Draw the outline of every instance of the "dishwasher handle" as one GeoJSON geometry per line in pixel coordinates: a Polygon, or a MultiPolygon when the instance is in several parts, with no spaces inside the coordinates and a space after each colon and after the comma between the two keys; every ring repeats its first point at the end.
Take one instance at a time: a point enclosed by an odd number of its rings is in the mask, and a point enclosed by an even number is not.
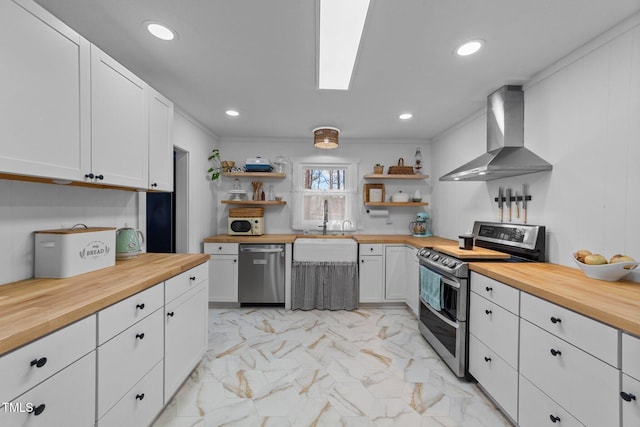
{"type": "Polygon", "coordinates": [[[257,253],[280,253],[284,251],[284,248],[280,247],[281,248],[267,248],[247,247],[244,247],[240,248],[241,253],[242,252],[257,253]]]}

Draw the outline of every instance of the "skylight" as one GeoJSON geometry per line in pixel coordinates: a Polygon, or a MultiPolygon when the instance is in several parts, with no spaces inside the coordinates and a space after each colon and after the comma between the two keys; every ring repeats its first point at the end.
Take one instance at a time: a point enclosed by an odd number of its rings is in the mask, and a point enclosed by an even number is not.
{"type": "Polygon", "coordinates": [[[319,89],[348,90],[365,22],[370,0],[320,0],[319,78],[319,89]]]}

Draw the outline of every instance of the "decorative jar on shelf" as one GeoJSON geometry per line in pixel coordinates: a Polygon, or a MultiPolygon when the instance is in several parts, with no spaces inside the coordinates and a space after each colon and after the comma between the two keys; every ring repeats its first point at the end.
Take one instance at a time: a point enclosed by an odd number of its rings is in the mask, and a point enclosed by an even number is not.
{"type": "Polygon", "coordinates": [[[379,164],[375,164],[373,168],[374,174],[383,174],[384,166],[379,164]]]}

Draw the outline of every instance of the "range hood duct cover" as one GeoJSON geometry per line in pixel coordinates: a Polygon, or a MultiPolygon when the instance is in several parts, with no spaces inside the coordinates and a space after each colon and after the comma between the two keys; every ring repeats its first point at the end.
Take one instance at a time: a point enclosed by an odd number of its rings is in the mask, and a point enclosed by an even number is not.
{"type": "Polygon", "coordinates": [[[507,177],[552,170],[552,165],[547,162],[537,155],[524,147],[524,93],[521,86],[507,85],[488,96],[487,105],[487,152],[473,160],[439,178],[440,181],[487,181],[507,177]]]}

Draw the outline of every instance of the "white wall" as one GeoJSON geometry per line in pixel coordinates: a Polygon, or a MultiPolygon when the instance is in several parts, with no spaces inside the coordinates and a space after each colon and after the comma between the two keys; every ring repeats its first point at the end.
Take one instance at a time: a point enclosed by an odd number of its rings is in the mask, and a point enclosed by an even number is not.
{"type": "Polygon", "coordinates": [[[217,137],[185,113],[176,108],[174,116],[173,135],[174,146],[178,147],[188,153],[189,175],[188,190],[188,253],[202,253],[203,249],[202,239],[217,233],[215,222],[218,208],[214,198],[214,192],[215,184],[211,183],[207,171],[211,164],[207,159],[213,148],[217,146],[217,137]]]}
{"type": "MultiPolygon", "coordinates": [[[[611,33],[535,78],[525,89],[525,145],[553,165],[553,171],[486,182],[438,182],[437,178],[485,151],[486,136],[484,112],[476,116],[438,138],[433,144],[434,186],[432,199],[435,232],[442,237],[455,238],[457,234],[470,228],[474,220],[497,220],[497,205],[493,201],[499,186],[520,190],[522,183],[526,183],[533,198],[529,205],[528,222],[547,226],[548,261],[575,267],[571,255],[574,250],[585,248],[609,257],[616,253],[628,254],[640,260],[640,167],[640,26],[637,22],[631,29],[611,33]]],[[[633,280],[640,279],[640,273],[634,273],[633,280]]]]}
{"type": "MultiPolygon", "coordinates": [[[[316,156],[350,159],[359,162],[358,181],[358,199],[360,232],[371,234],[409,234],[408,225],[419,211],[429,211],[429,208],[401,207],[390,208],[391,225],[383,218],[369,218],[362,203],[363,174],[373,173],[373,164],[378,163],[384,164],[386,173],[388,165],[395,165],[400,157],[404,158],[406,166],[413,165],[416,148],[421,147],[424,167],[422,173],[431,176],[431,150],[426,140],[407,141],[403,140],[357,140],[341,139],[339,148],[332,150],[324,150],[313,148],[311,133],[308,139],[239,138],[220,138],[219,145],[222,160],[234,160],[237,166],[243,166],[246,159],[258,156],[271,159],[279,155],[284,156],[291,160],[316,156]]],[[[292,164],[287,167],[287,178],[283,180],[277,179],[264,179],[265,192],[270,184],[274,185],[275,192],[288,202],[285,206],[265,206],[265,217],[266,233],[291,233],[291,185],[291,176],[292,164]]],[[[369,181],[385,183],[387,196],[401,190],[412,193],[419,188],[424,201],[430,202],[432,179],[420,180],[369,181]]],[[[216,201],[230,198],[227,192],[233,186],[233,179],[222,177],[215,185],[216,201]]],[[[229,205],[221,205],[217,217],[218,229],[220,233],[226,233],[229,205]]],[[[242,188],[251,192],[251,179],[241,179],[242,188]]]]}
{"type": "Polygon", "coordinates": [[[112,227],[119,228],[127,224],[132,227],[138,227],[137,211],[138,193],[129,191],[97,189],[49,184],[0,180],[0,254],[0,284],[31,278],[34,273],[34,231],[71,227],[76,224],[81,223],[91,226],[112,227]]]}

